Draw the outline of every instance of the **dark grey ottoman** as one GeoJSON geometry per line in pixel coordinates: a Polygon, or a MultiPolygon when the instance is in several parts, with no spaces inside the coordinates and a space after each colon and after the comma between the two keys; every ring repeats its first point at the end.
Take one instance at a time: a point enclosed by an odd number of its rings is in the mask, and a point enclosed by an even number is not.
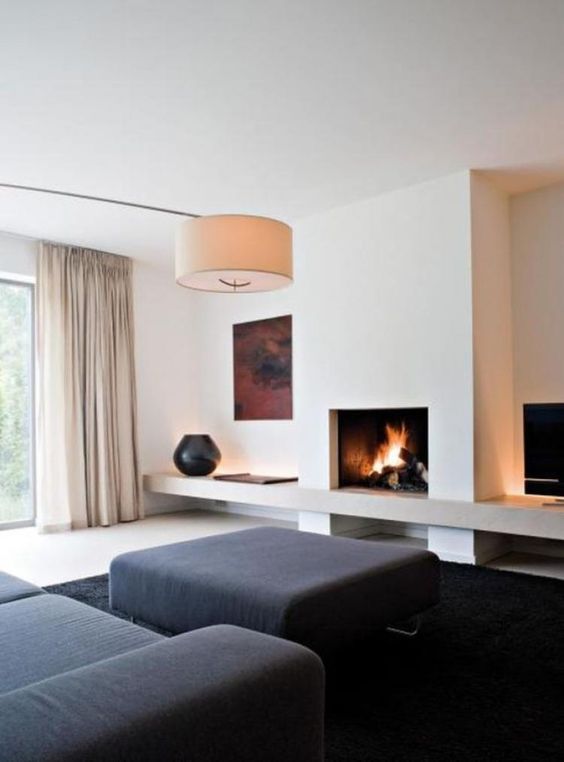
{"type": "Polygon", "coordinates": [[[439,601],[439,562],[435,555],[427,551],[362,540],[333,537],[277,528],[258,528],[123,554],[113,559],[110,569],[110,605],[116,610],[174,633],[184,632],[214,624],[227,623],[286,638],[322,651],[424,611],[439,601]]]}

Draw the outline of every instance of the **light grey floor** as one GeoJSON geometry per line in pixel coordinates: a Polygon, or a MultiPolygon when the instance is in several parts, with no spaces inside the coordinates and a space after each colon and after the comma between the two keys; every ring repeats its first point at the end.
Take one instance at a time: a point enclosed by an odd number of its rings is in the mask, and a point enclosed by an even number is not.
{"type": "MultiPolygon", "coordinates": [[[[198,510],[192,510],[149,517],[142,521],[119,525],[52,534],[39,534],[35,528],[0,530],[0,569],[42,586],[106,573],[113,557],[123,552],[259,526],[282,526],[297,528],[296,523],[262,517],[198,510]]],[[[488,567],[537,575],[564,579],[564,558],[521,552],[512,552],[490,562],[488,567]]],[[[425,548],[426,542],[418,538],[381,534],[363,538],[377,542],[390,542],[425,548]]]]}
{"type": "Polygon", "coordinates": [[[296,527],[293,523],[264,518],[193,510],[148,517],[141,521],[107,527],[102,527],[50,534],[39,534],[35,528],[20,528],[0,531],[0,570],[4,571],[42,586],[107,573],[111,559],[122,552],[166,544],[264,525],[296,527]]]}
{"type": "MultiPolygon", "coordinates": [[[[564,557],[551,556],[534,553],[512,551],[485,564],[489,568],[555,578],[564,579],[564,557]]],[[[427,544],[425,540],[411,537],[402,537],[395,535],[384,535],[380,534],[362,538],[367,540],[407,545],[413,547],[426,548],[427,544]]]]}
{"type": "Polygon", "coordinates": [[[556,578],[564,580],[564,558],[538,554],[514,551],[491,561],[487,565],[488,567],[507,571],[512,571],[540,576],[556,578]]]}

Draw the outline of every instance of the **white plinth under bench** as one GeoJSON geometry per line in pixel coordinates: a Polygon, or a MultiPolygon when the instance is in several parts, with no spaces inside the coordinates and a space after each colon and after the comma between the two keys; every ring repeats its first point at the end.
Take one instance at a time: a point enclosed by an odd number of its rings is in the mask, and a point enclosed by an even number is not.
{"type": "Polygon", "coordinates": [[[320,489],[303,487],[296,483],[261,485],[219,481],[209,477],[186,477],[176,473],[156,473],[144,475],[144,487],[146,491],[206,500],[219,501],[297,512],[299,529],[334,535],[339,517],[354,517],[381,522],[401,522],[428,527],[428,547],[444,560],[483,564],[507,551],[511,535],[564,541],[564,505],[542,506],[543,499],[516,496],[481,502],[451,500],[378,492],[367,489],[320,489]]]}

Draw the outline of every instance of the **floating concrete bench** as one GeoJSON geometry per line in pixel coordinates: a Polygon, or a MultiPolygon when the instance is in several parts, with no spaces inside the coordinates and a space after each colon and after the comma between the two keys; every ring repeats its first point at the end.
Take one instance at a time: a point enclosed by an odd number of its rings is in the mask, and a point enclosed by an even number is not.
{"type": "Polygon", "coordinates": [[[295,641],[324,652],[357,637],[420,613],[439,601],[439,561],[435,555],[427,551],[362,540],[332,537],[278,528],[257,528],[123,554],[112,560],[110,571],[110,601],[112,608],[173,633],[185,632],[214,624],[230,623],[295,641]]]}

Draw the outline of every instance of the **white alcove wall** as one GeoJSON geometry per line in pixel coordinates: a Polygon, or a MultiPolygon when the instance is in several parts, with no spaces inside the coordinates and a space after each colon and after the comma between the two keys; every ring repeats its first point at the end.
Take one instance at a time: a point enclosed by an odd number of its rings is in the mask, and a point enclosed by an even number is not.
{"type": "Polygon", "coordinates": [[[508,196],[479,172],[471,172],[472,254],[473,374],[474,386],[474,498],[479,500],[512,493],[514,488],[513,380],[510,229],[508,196]]]}
{"type": "Polygon", "coordinates": [[[564,183],[513,197],[510,204],[511,222],[514,377],[515,462],[514,467],[516,492],[522,493],[524,473],[523,460],[523,407],[525,403],[564,402],[564,183]]]}
{"type": "Polygon", "coordinates": [[[564,280],[564,183],[509,197],[480,173],[473,172],[471,177],[473,306],[475,497],[479,500],[499,495],[522,495],[524,491],[523,405],[527,403],[564,402],[564,354],[561,350],[564,339],[564,301],[561,296],[564,280]]]}

